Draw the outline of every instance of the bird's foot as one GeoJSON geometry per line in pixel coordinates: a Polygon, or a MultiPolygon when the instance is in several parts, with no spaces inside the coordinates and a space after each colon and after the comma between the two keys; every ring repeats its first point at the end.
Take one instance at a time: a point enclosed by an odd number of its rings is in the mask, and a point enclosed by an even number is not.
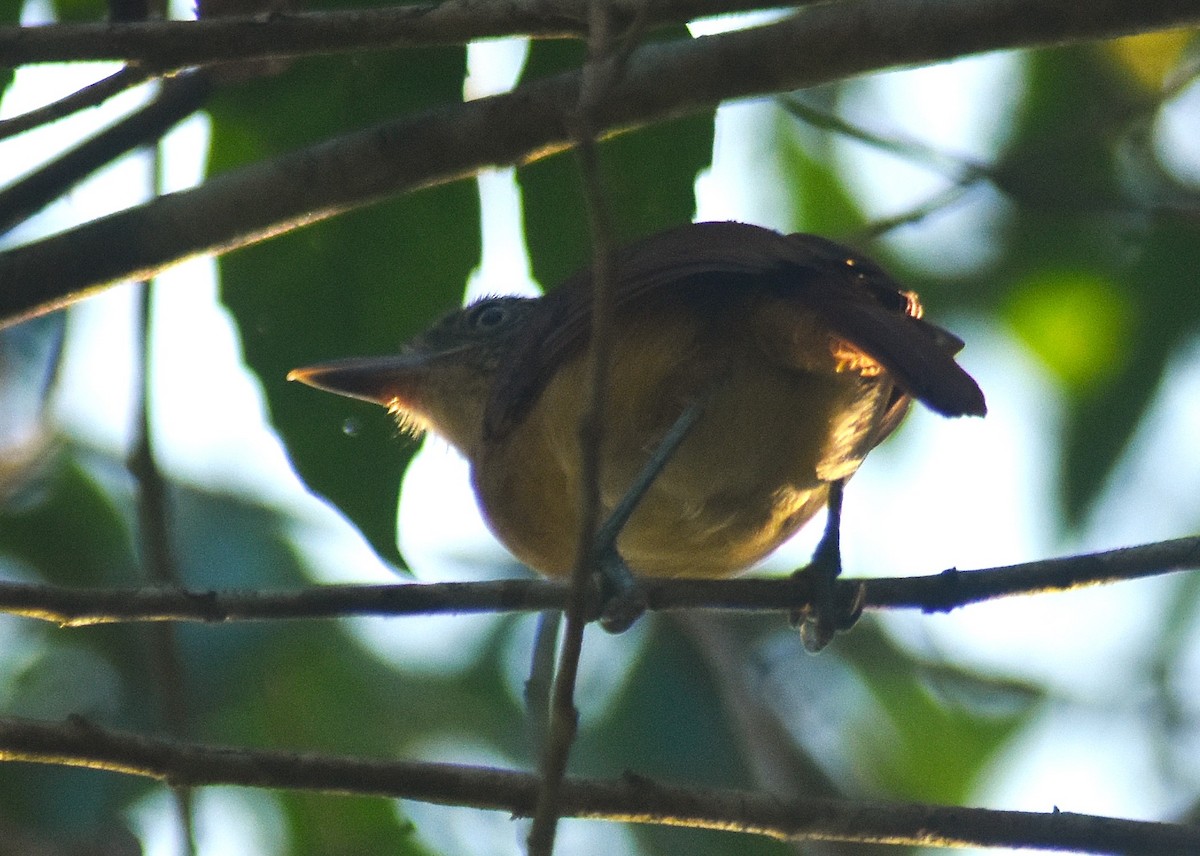
{"type": "Polygon", "coordinates": [[[793,579],[806,583],[808,597],[805,605],[792,611],[791,623],[799,628],[802,640],[807,650],[815,654],[823,649],[837,632],[848,630],[862,614],[865,591],[862,585],[838,584],[838,578],[841,574],[840,537],[840,523],[843,489],[843,482],[839,480],[830,484],[826,528],[809,565],[793,573],[793,579]]]}
{"type": "Polygon", "coordinates": [[[804,647],[811,653],[818,653],[829,643],[837,632],[849,630],[862,614],[866,589],[860,584],[853,584],[836,580],[841,568],[835,566],[831,573],[829,565],[822,562],[819,556],[815,556],[813,562],[793,574],[793,579],[801,582],[806,593],[806,604],[792,611],[790,618],[793,625],[798,627],[804,647]]]}
{"type": "Polygon", "coordinates": [[[614,548],[610,547],[602,547],[597,558],[600,605],[598,620],[601,627],[608,632],[614,634],[625,632],[646,612],[647,602],[645,591],[635,576],[614,548]]]}

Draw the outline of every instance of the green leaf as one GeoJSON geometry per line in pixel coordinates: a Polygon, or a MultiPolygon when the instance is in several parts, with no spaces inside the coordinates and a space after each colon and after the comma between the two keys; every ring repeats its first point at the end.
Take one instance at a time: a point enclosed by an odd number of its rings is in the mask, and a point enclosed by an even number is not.
{"type": "Polygon", "coordinates": [[[74,23],[93,22],[105,19],[107,14],[107,6],[94,0],[54,0],[54,11],[58,20],[63,23],[74,23]]]}
{"type": "Polygon", "coordinates": [[[1134,310],[1115,283],[1094,271],[1046,271],[1015,286],[1008,314],[1015,332],[1050,372],[1067,388],[1079,390],[1109,379],[1123,367],[1127,351],[1124,345],[1134,324],[1134,310]]]}
{"type": "MultiPolygon", "coordinates": [[[[0,24],[14,26],[20,23],[20,15],[24,4],[22,0],[0,0],[0,24]]],[[[8,65],[0,66],[0,99],[2,99],[7,88],[15,77],[15,68],[8,65]]]]}
{"type": "MultiPolygon", "coordinates": [[[[742,745],[727,723],[719,690],[701,655],[674,623],[650,616],[653,625],[621,696],[602,723],[581,732],[571,758],[583,774],[603,777],[636,774],[660,781],[695,787],[754,787],[741,752],[742,745]]],[[[765,838],[708,830],[651,826],[632,827],[645,853],[714,856],[735,853],[751,856],[778,856],[794,852],[786,844],[765,838]]]]}
{"type": "MultiPolygon", "coordinates": [[[[478,201],[474,186],[463,181],[346,214],[222,257],[222,295],[241,331],[246,360],[262,381],[274,419],[298,472],[312,489],[330,499],[356,523],[382,557],[401,562],[395,546],[396,501],[400,477],[414,447],[401,439],[383,409],[341,399],[284,382],[289,369],[338,357],[393,352],[406,339],[460,301],[466,278],[479,259],[478,201]]],[[[213,102],[212,164],[217,168],[258,160],[341,131],[368,125],[387,116],[461,98],[464,55],[461,48],[305,60],[279,77],[255,81],[224,93],[213,102]]]]}
{"type": "Polygon", "coordinates": [[[0,553],[10,561],[14,560],[46,581],[62,585],[87,586],[130,584],[138,582],[137,562],[133,547],[126,509],[120,509],[71,450],[65,450],[56,457],[38,484],[26,488],[19,504],[0,507],[0,553]]]}
{"type": "Polygon", "coordinates": [[[1097,47],[1041,50],[1030,55],[1027,95],[1015,120],[1012,144],[994,170],[997,186],[1010,196],[1016,211],[998,237],[1002,247],[999,266],[967,289],[991,296],[990,308],[999,312],[1060,382],[1067,403],[1061,491],[1067,523],[1077,523],[1111,473],[1153,395],[1171,351],[1199,318],[1193,286],[1182,284],[1179,272],[1195,259],[1196,226],[1169,214],[1154,213],[1160,188],[1141,178],[1134,165],[1150,156],[1142,136],[1153,105],[1142,90],[1097,47]]]}
{"type": "Polygon", "coordinates": [[[922,663],[897,647],[874,623],[860,622],[853,633],[842,638],[842,651],[855,666],[874,693],[880,709],[888,714],[886,721],[860,722],[849,727],[854,730],[843,738],[857,757],[857,767],[895,797],[959,805],[967,798],[986,765],[1033,712],[1041,690],[1027,684],[982,677],[946,664],[922,663]]]}
{"type": "Polygon", "coordinates": [[[779,185],[784,188],[791,215],[790,229],[834,237],[850,234],[862,228],[865,222],[860,209],[841,181],[834,158],[833,132],[805,125],[779,108],[775,113],[775,144],[771,149],[779,176],[779,185]]]}
{"type": "Polygon", "coordinates": [[[1086,216],[1101,206],[1113,202],[1118,194],[1118,149],[1136,112],[1146,106],[1145,98],[1100,50],[1088,46],[1037,51],[1030,54],[1026,69],[1025,97],[1012,122],[1012,141],[1002,158],[990,171],[999,187],[1020,203],[1059,210],[1065,214],[1086,216]]]}
{"type": "MultiPolygon", "coordinates": [[[[708,114],[648,127],[600,142],[601,179],[618,243],[692,221],[695,211],[694,182],[699,171],[712,163],[713,115],[708,114]]],[[[518,172],[524,203],[525,230],[534,276],[548,288],[589,263],[591,244],[578,164],[572,152],[564,152],[521,167],[518,172]]],[[[585,55],[581,43],[565,41],[535,41],[531,48],[523,79],[533,79],[580,65],[585,55]]]]}
{"type": "Polygon", "coordinates": [[[291,832],[292,847],[288,852],[289,856],[324,856],[328,854],[386,853],[390,856],[429,856],[428,852],[411,833],[412,827],[404,823],[392,801],[371,797],[332,796],[300,792],[284,792],[280,797],[291,832]]]}
{"type": "Polygon", "coordinates": [[[1192,336],[1200,323],[1200,298],[1193,278],[1184,272],[1200,267],[1200,226],[1186,216],[1160,216],[1151,232],[1143,237],[1136,262],[1115,269],[1119,298],[1127,311],[1121,322],[1123,334],[1111,346],[1120,352],[1119,370],[1110,377],[1101,378],[1075,400],[1064,440],[1064,465],[1067,508],[1072,515],[1081,515],[1109,478],[1115,464],[1126,448],[1161,382],[1167,362],[1179,346],[1192,336]]]}

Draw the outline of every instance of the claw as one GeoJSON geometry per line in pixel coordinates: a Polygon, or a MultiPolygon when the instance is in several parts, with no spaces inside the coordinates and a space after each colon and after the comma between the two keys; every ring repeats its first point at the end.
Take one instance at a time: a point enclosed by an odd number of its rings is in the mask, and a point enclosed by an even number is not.
{"type": "Polygon", "coordinates": [[[647,602],[645,591],[615,549],[609,549],[600,557],[598,574],[601,594],[601,611],[598,619],[602,628],[612,634],[622,633],[629,629],[646,610],[647,602]]]}
{"type": "Polygon", "coordinates": [[[862,585],[839,585],[837,580],[841,572],[840,543],[840,524],[843,490],[843,481],[831,482],[828,503],[828,514],[825,531],[809,565],[793,574],[796,579],[807,578],[810,584],[810,596],[807,605],[792,611],[791,623],[798,627],[805,648],[812,653],[817,653],[829,643],[837,632],[848,630],[862,614],[865,591],[862,585]]]}

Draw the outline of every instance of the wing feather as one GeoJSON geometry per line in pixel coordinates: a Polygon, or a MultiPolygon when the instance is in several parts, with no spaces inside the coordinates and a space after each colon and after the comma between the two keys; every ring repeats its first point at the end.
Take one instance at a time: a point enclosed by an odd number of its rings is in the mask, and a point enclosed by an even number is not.
{"type": "MultiPolygon", "coordinates": [[[[690,224],[649,238],[622,250],[614,261],[614,308],[618,313],[681,289],[709,300],[726,293],[733,300],[742,288],[765,287],[778,298],[823,317],[832,332],[885,367],[904,390],[944,416],[985,413],[983,392],[953,358],[963,343],[948,332],[920,319],[920,305],[912,294],[902,291],[878,266],[835,242],[805,234],[784,235],[761,227],[731,222],[690,224]]],[[[493,437],[504,436],[522,421],[559,365],[585,348],[590,332],[591,270],[581,271],[545,297],[546,311],[537,314],[528,335],[499,372],[486,410],[485,433],[493,437]]]]}

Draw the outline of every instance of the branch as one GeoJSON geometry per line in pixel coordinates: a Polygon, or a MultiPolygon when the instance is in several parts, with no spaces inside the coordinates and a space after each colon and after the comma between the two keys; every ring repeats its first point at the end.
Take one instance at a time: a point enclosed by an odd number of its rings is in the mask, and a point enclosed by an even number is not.
{"type": "MultiPolygon", "coordinates": [[[[133,444],[125,464],[136,485],[135,502],[138,523],[136,533],[140,551],[142,575],[150,584],[180,587],[181,581],[172,542],[167,482],[156,458],[152,424],[153,398],[153,333],[155,284],[141,281],[138,290],[138,319],[135,335],[140,347],[134,370],[135,385],[138,390],[133,444]]],[[[157,622],[146,626],[142,637],[149,647],[149,662],[158,696],[160,721],[169,734],[177,738],[188,737],[190,716],[184,665],[176,626],[157,622]]],[[[197,856],[195,794],[189,786],[179,785],[172,789],[184,856],[197,856]]],[[[151,166],[154,187],[161,185],[162,152],[155,148],[151,166]]],[[[165,86],[157,98],[169,98],[165,86]]],[[[119,4],[110,0],[114,12],[119,4]]]]}
{"type": "MultiPolygon", "coordinates": [[[[223,622],[375,616],[520,612],[565,608],[569,586],[559,581],[517,579],[485,582],[320,587],[292,592],[204,592],[169,589],[84,589],[0,581],[0,612],[69,626],[150,621],[223,622]]],[[[865,609],[919,609],[925,612],[941,612],[997,598],[1073,589],[1200,568],[1200,538],[1196,536],[1085,555],[1043,560],[999,568],[960,571],[953,569],[930,575],[899,578],[841,579],[839,585],[864,588],[865,609]]],[[[713,610],[787,612],[808,602],[810,593],[805,580],[788,578],[705,580],[639,578],[649,609],[659,611],[708,609],[713,610]]],[[[599,611],[598,593],[592,592],[591,615],[599,611]]]]}
{"type": "Polygon", "coordinates": [[[170,129],[202,107],[210,92],[209,76],[197,70],[166,80],[158,93],[150,102],[58,156],[44,166],[0,189],[0,235],[11,230],[97,171],[140,146],[156,143],[170,129]]]}
{"type": "MultiPolygon", "coordinates": [[[[153,75],[145,69],[132,66],[127,66],[110,75],[71,93],[58,100],[7,119],[0,120],[0,141],[4,140],[33,128],[53,122],[72,114],[98,105],[118,94],[141,84],[150,79],[153,75]]],[[[0,47],[0,56],[4,50],[0,47]]]]}
{"type": "Polygon", "coordinates": [[[1200,570],[1200,535],[1102,552],[1043,560],[992,569],[964,571],[949,569],[937,575],[902,578],[881,578],[866,581],[866,609],[917,608],[927,613],[952,611],[958,607],[1014,595],[1026,595],[1062,591],[1189,570],[1200,570]]]}
{"type": "MultiPolygon", "coordinates": [[[[591,245],[590,324],[586,375],[587,393],[577,429],[581,485],[576,552],[570,580],[570,594],[563,615],[563,637],[551,695],[549,731],[541,754],[539,791],[527,841],[529,856],[552,856],[561,812],[560,803],[569,757],[578,732],[579,713],[574,703],[585,628],[594,612],[588,611],[597,574],[615,573],[612,568],[602,569],[602,554],[613,546],[600,540],[602,457],[609,379],[612,358],[613,244],[610,205],[601,174],[596,116],[602,110],[616,80],[624,74],[628,53],[642,32],[648,0],[642,0],[628,29],[619,32],[611,0],[592,0],[589,4],[588,57],[581,71],[579,98],[571,120],[591,245]]],[[[636,601],[635,618],[644,608],[631,590],[621,592],[609,577],[612,602],[636,601]]]]}
{"type": "MultiPolygon", "coordinates": [[[[566,779],[563,788],[563,816],[747,832],[783,839],[801,838],[932,846],[1016,846],[1107,854],[1177,854],[1200,851],[1200,828],[1070,813],[997,812],[987,809],[930,806],[918,803],[871,803],[830,800],[785,799],[750,791],[682,789],[626,774],[621,780],[566,779]]],[[[396,798],[497,810],[528,817],[538,784],[533,774],[488,767],[399,761],[377,761],[180,743],[103,729],[77,718],[60,726],[0,718],[0,759],[97,768],[156,779],[176,785],[238,785],[396,798]]]]}
{"type": "MultiPolygon", "coordinates": [[[[0,255],[0,316],[11,321],[69,304],[98,288],[131,278],[145,278],[194,255],[223,252],[393,195],[466,177],[485,165],[531,161],[571,145],[567,114],[579,97],[579,73],[571,72],[526,84],[507,94],[439,108],[302,149],[270,161],[222,174],[198,188],[169,195],[0,255]]],[[[625,71],[595,118],[597,130],[607,133],[711,109],[725,99],[800,88],[894,66],[938,61],[991,50],[1098,39],[1200,21],[1200,0],[1104,0],[1082,6],[1075,0],[941,0],[935,7],[906,0],[845,0],[817,5],[774,25],[692,40],[648,44],[630,53],[625,71]]]]}
{"type": "MultiPolygon", "coordinates": [[[[191,21],[162,21],[58,24],[35,27],[0,27],[0,55],[5,65],[88,60],[123,60],[143,64],[163,71],[218,62],[328,54],[365,49],[390,49],[463,44],[475,39],[527,35],[544,38],[582,37],[586,29],[586,3],[579,0],[480,2],[476,0],[448,0],[442,3],[417,3],[385,8],[311,12],[274,12],[267,15],[242,15],[191,21]]],[[[658,0],[648,9],[649,25],[662,26],[724,13],[776,7],[803,6],[814,0],[658,0]]]]}
{"type": "MultiPolygon", "coordinates": [[[[564,779],[561,796],[562,815],[582,818],[739,831],[783,839],[813,839],[918,846],[997,846],[1068,850],[1096,854],[1175,854],[1200,851],[1200,827],[1118,819],[1064,812],[1036,813],[902,803],[875,803],[822,799],[785,798],[749,791],[686,788],[665,785],[628,773],[621,780],[564,779]]],[[[231,785],[398,798],[503,811],[527,818],[536,797],[537,776],[519,771],[455,764],[368,760],[312,754],[210,746],[151,738],[98,727],[78,717],[61,725],[0,718],[0,760],[88,767],[155,779],[177,786],[231,785]]]]}

